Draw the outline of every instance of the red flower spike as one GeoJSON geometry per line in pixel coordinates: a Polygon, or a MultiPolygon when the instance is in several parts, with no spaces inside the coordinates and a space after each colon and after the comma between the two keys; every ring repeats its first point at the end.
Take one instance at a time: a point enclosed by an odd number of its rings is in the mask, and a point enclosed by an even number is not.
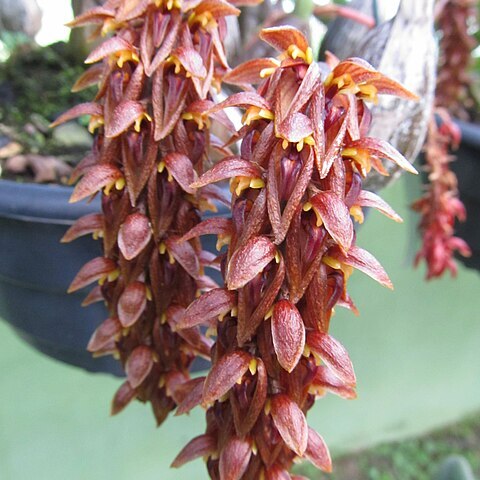
{"type": "Polygon", "coordinates": [[[304,414],[298,406],[288,395],[282,394],[277,394],[271,398],[271,415],[275,426],[286,445],[300,457],[304,455],[308,442],[308,428],[304,414]]]}
{"type": "Polygon", "coordinates": [[[271,321],[272,337],[275,350],[279,363],[287,372],[291,373],[298,363],[303,353],[305,345],[305,329],[302,318],[296,307],[289,301],[284,299],[277,302],[274,307],[271,321]]]}
{"type": "Polygon", "coordinates": [[[232,437],[228,441],[220,453],[219,466],[220,478],[223,480],[240,480],[245,472],[248,466],[252,452],[251,446],[250,442],[245,439],[243,439],[232,437]]]}
{"type": "Polygon", "coordinates": [[[135,213],[130,215],[129,215],[119,229],[118,238],[118,244],[121,252],[126,260],[131,260],[138,256],[147,245],[152,237],[152,230],[148,218],[144,215],[140,213],[135,213]]]}
{"type": "Polygon", "coordinates": [[[88,352],[96,352],[102,349],[116,339],[121,333],[122,327],[119,321],[115,318],[108,318],[97,328],[88,343],[87,348],[88,352]]]}
{"type": "Polygon", "coordinates": [[[226,277],[226,284],[228,289],[232,290],[240,288],[244,286],[266,267],[275,257],[277,251],[275,245],[266,237],[265,236],[254,237],[249,240],[239,249],[233,254],[228,265],[226,277]]]}
{"type": "Polygon", "coordinates": [[[217,449],[215,439],[211,435],[205,434],[196,437],[189,442],[181,451],[174,460],[171,465],[172,468],[178,468],[187,463],[197,458],[211,455],[216,452],[217,449]]]}
{"type": "Polygon", "coordinates": [[[126,362],[125,369],[127,375],[127,379],[132,388],[136,388],[142,384],[150,372],[153,366],[153,357],[151,349],[146,346],[137,346],[131,353],[126,362]]]}
{"type": "Polygon", "coordinates": [[[180,329],[189,328],[200,325],[208,325],[219,316],[222,317],[232,310],[236,304],[236,294],[223,288],[218,288],[209,291],[202,295],[192,303],[186,310],[183,316],[175,326],[177,330],[180,329]]]}
{"type": "Polygon", "coordinates": [[[98,257],[91,260],[81,268],[81,269],[77,274],[68,289],[68,293],[71,293],[80,289],[98,280],[105,278],[116,270],[117,267],[114,261],[108,258],[102,257],[98,257]]]}
{"type": "Polygon", "coordinates": [[[146,288],[144,283],[137,281],[127,286],[122,293],[118,301],[118,318],[124,328],[130,327],[137,322],[145,309],[147,303],[146,288]]]}
{"type": "Polygon", "coordinates": [[[132,387],[128,381],[125,381],[117,391],[112,401],[111,408],[111,416],[115,415],[121,412],[136,396],[136,391],[132,387]]]}
{"type": "Polygon", "coordinates": [[[331,368],[336,375],[349,386],[354,386],[356,383],[355,375],[351,361],[346,350],[339,342],[329,335],[321,332],[309,332],[307,336],[307,344],[310,349],[317,354],[328,367],[331,368]]]}
{"type": "Polygon", "coordinates": [[[202,404],[205,406],[210,404],[217,400],[227,393],[237,382],[241,380],[243,376],[247,371],[252,357],[246,352],[238,350],[229,353],[222,357],[211,369],[205,381],[204,387],[202,404]]]}
{"type": "Polygon", "coordinates": [[[330,455],[328,448],[323,439],[316,431],[309,427],[308,430],[308,442],[307,447],[305,453],[306,458],[314,465],[321,470],[330,473],[332,470],[332,463],[330,455]]]}

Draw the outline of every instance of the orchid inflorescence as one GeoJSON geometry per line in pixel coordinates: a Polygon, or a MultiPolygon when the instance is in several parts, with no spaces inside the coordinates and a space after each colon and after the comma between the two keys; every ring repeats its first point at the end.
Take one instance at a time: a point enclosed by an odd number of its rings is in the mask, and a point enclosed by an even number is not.
{"type": "Polygon", "coordinates": [[[113,400],[114,414],[134,398],[151,402],[159,424],[174,407],[180,415],[201,404],[206,409],[207,431],[191,440],[172,463],[175,468],[195,458],[204,457],[210,478],[224,480],[301,478],[289,473],[294,460],[305,458],[324,471],[332,470],[329,452],[321,436],[307,425],[305,415],[317,399],[328,392],[354,399],[356,379],[347,350],[328,333],[335,306],[357,310],[345,287],[353,269],[358,269],[391,289],[391,282],[376,258],[356,244],[354,222],[364,222],[363,208],[372,206],[396,221],[402,221],[392,208],[374,193],[362,190],[362,181],[372,169],[385,174],[382,159],[393,161],[409,172],[416,172],[406,159],[387,143],[367,136],[371,116],[365,101],[376,101],[377,94],[393,94],[412,99],[416,97],[357,57],[340,62],[330,56],[329,66],[316,63],[304,34],[292,27],[276,27],[262,30],[261,38],[280,52],[279,58],[255,59],[229,70],[222,45],[225,34],[224,16],[238,13],[235,7],[220,0],[170,2],[111,0],[77,18],[73,24],[97,23],[100,31],[115,32],[89,56],[88,61],[97,62],[79,81],[80,86],[99,81],[100,87],[95,103],[83,104],[64,114],[57,123],[85,113],[90,114],[92,128],[97,127],[94,150],[77,169],[73,202],[102,192],[102,213],[81,219],[66,233],[66,241],[88,232],[103,238],[104,256],[90,261],[73,280],[71,291],[99,280],[87,301],[105,300],[111,316],[95,331],[88,348],[96,354],[115,353],[126,368],[127,378],[113,400]],[[216,182],[231,180],[231,217],[200,220],[200,213],[221,197],[216,182]],[[190,379],[188,370],[196,354],[211,358],[212,366],[207,376],[190,379]],[[219,247],[228,246],[216,256],[202,250],[200,236],[217,235],[219,247]],[[224,110],[232,107],[244,109],[243,126],[235,133],[224,110]],[[220,103],[213,101],[222,81],[242,89],[220,103]],[[204,267],[219,267],[226,286],[220,287],[204,274],[204,267]],[[230,140],[223,142],[211,132],[216,128],[227,132],[230,140]]]}
{"type": "Polygon", "coordinates": [[[435,107],[430,120],[424,151],[425,169],[428,175],[428,183],[424,195],[411,206],[421,215],[419,229],[422,236],[422,245],[416,256],[415,262],[416,266],[424,259],[427,268],[426,279],[440,278],[447,270],[455,277],[458,269],[454,257],[456,252],[465,257],[471,256],[471,249],[464,240],[455,235],[455,223],[466,221],[466,209],[459,197],[457,178],[450,165],[455,158],[451,151],[457,149],[462,135],[450,115],[466,119],[468,107],[468,87],[471,81],[467,72],[471,59],[471,52],[476,45],[474,38],[468,31],[471,22],[476,16],[476,0],[448,0],[438,5],[437,22],[442,35],[440,42],[440,58],[435,96],[435,107]]]}

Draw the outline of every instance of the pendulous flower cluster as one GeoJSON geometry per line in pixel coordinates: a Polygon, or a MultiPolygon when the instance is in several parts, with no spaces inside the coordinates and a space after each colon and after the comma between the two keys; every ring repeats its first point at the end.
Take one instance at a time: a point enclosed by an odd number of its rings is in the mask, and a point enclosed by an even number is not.
{"type": "Polygon", "coordinates": [[[230,218],[204,220],[179,239],[187,243],[204,234],[215,234],[229,249],[218,257],[226,287],[212,289],[199,297],[187,308],[176,326],[177,332],[202,325],[217,331],[216,340],[212,350],[212,368],[206,377],[200,377],[179,406],[177,413],[185,413],[200,403],[207,411],[206,433],[195,438],[181,451],[172,464],[177,467],[197,457],[205,458],[210,478],[217,480],[277,480],[301,478],[289,473],[294,461],[303,457],[325,472],[331,469],[330,455],[322,437],[307,425],[305,415],[316,399],[330,392],[347,399],[355,397],[355,374],[347,351],[328,331],[335,306],[357,311],[346,289],[348,279],[354,269],[360,270],[387,287],[393,286],[378,260],[356,244],[354,222],[363,222],[363,207],[374,207],[395,221],[402,221],[391,207],[374,193],[362,190],[362,182],[372,169],[386,173],[381,161],[386,158],[413,174],[414,169],[403,156],[385,142],[367,136],[371,116],[364,100],[376,102],[377,94],[392,94],[414,99],[413,95],[360,59],[352,58],[338,63],[332,58],[332,70],[313,61],[312,52],[303,33],[288,26],[263,29],[261,38],[280,52],[279,58],[251,60],[227,73],[223,81],[243,87],[243,91],[206,110],[205,114],[214,115],[228,107],[244,108],[243,126],[231,140],[241,140],[240,154],[225,157],[190,186],[200,190],[225,179],[230,179],[232,198],[230,218]]]}
{"type": "Polygon", "coordinates": [[[430,120],[425,149],[425,160],[429,183],[423,196],[412,205],[413,210],[419,212],[421,216],[419,227],[422,237],[422,246],[416,255],[415,266],[424,260],[427,268],[426,276],[427,280],[440,277],[448,270],[454,277],[458,271],[454,256],[456,252],[465,257],[471,256],[471,250],[464,240],[455,235],[455,221],[466,221],[466,210],[459,197],[456,174],[450,169],[450,163],[456,158],[449,152],[458,147],[461,135],[458,128],[451,119],[450,114],[463,118],[468,117],[468,87],[471,82],[468,73],[472,50],[476,44],[475,39],[468,32],[469,23],[476,15],[475,0],[448,0],[438,5],[437,22],[442,34],[440,42],[440,58],[437,82],[435,93],[435,109],[430,120]],[[441,125],[437,125],[439,118],[441,125]]]}
{"type": "Polygon", "coordinates": [[[224,155],[229,152],[223,141],[211,132],[210,126],[220,125],[227,132],[234,128],[223,111],[207,119],[201,112],[213,105],[212,92],[219,89],[220,82],[228,68],[223,42],[226,32],[225,16],[240,13],[232,4],[219,0],[108,0],[102,6],[91,9],[75,19],[70,26],[97,25],[96,33],[107,37],[88,56],[86,63],[92,65],[75,84],[75,91],[98,83],[95,101],[78,105],[61,116],[55,125],[82,115],[90,115],[89,130],[96,133],[93,150],[77,167],[72,180],[78,181],[70,201],[76,202],[101,193],[102,213],[82,217],[63,237],[66,242],[86,234],[92,234],[103,241],[103,255],[92,260],[83,267],[71,284],[70,291],[78,290],[94,282],[98,282],[84,302],[105,301],[110,316],[97,328],[87,347],[95,355],[112,354],[119,358],[128,377],[113,398],[112,413],[120,412],[133,398],[150,402],[159,425],[188,391],[189,367],[196,356],[210,357],[212,342],[195,327],[176,332],[175,325],[201,290],[209,290],[217,286],[203,271],[212,259],[196,239],[180,243],[178,239],[200,222],[200,212],[215,208],[214,200],[227,201],[216,185],[199,191],[191,187],[203,170],[205,161],[215,155],[224,155]]]}

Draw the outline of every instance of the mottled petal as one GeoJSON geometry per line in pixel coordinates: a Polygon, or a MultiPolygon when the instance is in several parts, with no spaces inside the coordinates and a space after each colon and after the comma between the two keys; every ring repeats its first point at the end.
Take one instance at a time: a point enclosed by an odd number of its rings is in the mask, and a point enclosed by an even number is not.
{"type": "Polygon", "coordinates": [[[223,77],[223,81],[230,84],[239,85],[246,85],[258,83],[262,81],[261,72],[266,69],[270,69],[278,67],[278,60],[271,58],[261,58],[259,59],[253,59],[247,61],[230,71],[223,77]]]}
{"type": "Polygon", "coordinates": [[[328,334],[320,332],[309,332],[307,336],[307,344],[312,351],[319,355],[319,356],[326,365],[333,370],[336,375],[349,386],[354,386],[356,383],[356,379],[351,360],[345,348],[336,340],[328,334]]]}
{"type": "Polygon", "coordinates": [[[115,415],[121,412],[136,396],[136,391],[132,387],[128,381],[125,381],[116,392],[111,405],[111,415],[115,415]]]}
{"type": "Polygon", "coordinates": [[[187,308],[183,317],[176,325],[176,329],[190,328],[202,324],[207,325],[213,320],[230,312],[236,303],[236,294],[223,288],[218,288],[204,293],[187,308]]]}
{"type": "Polygon", "coordinates": [[[86,102],[77,105],[71,108],[65,112],[60,115],[50,126],[52,128],[81,116],[86,115],[103,116],[103,107],[95,102],[86,102]]]}
{"type": "Polygon", "coordinates": [[[305,329],[301,315],[293,303],[284,299],[278,301],[274,307],[271,322],[272,338],[275,351],[279,362],[282,367],[290,373],[297,365],[303,353],[305,344],[305,329]]]}
{"type": "Polygon", "coordinates": [[[189,275],[196,279],[200,277],[200,263],[196,252],[189,242],[178,242],[179,238],[175,236],[171,236],[165,242],[168,250],[174,258],[185,270],[189,275]]]}
{"type": "Polygon", "coordinates": [[[187,156],[180,153],[172,152],[164,157],[162,159],[170,173],[185,192],[190,194],[194,193],[194,189],[190,185],[197,180],[197,175],[194,169],[191,161],[187,156]]]}
{"type": "Polygon", "coordinates": [[[136,120],[141,118],[145,113],[145,108],[141,103],[133,100],[127,100],[118,104],[110,117],[108,122],[105,123],[105,135],[109,138],[113,138],[127,131],[130,126],[134,124],[136,120]]]}
{"type": "Polygon", "coordinates": [[[223,480],[240,480],[248,466],[252,452],[251,446],[250,442],[245,439],[232,437],[227,442],[220,454],[219,466],[220,478],[223,480]]]}
{"type": "Polygon", "coordinates": [[[226,277],[226,285],[229,290],[233,290],[238,289],[244,286],[266,267],[274,258],[276,253],[276,247],[267,237],[261,236],[250,238],[241,248],[234,252],[229,262],[226,277]]]}
{"type": "Polygon", "coordinates": [[[200,236],[205,235],[228,235],[232,234],[233,230],[233,223],[231,219],[224,217],[213,217],[205,220],[196,225],[184,235],[180,238],[179,242],[187,241],[200,236]]]}
{"type": "Polygon", "coordinates": [[[114,318],[108,318],[96,329],[89,341],[86,349],[90,352],[94,352],[98,351],[102,349],[116,339],[121,333],[122,327],[118,319],[114,318]]]}
{"type": "Polygon", "coordinates": [[[204,387],[202,404],[205,406],[210,404],[217,400],[227,393],[243,376],[247,372],[252,356],[243,351],[239,350],[228,353],[221,358],[217,363],[213,365],[206,379],[204,387]]]}
{"type": "Polygon", "coordinates": [[[64,235],[61,240],[62,243],[67,243],[72,241],[82,236],[89,234],[93,234],[97,232],[103,231],[104,227],[103,215],[98,213],[86,215],[75,221],[75,222],[67,231],[64,235]]]}
{"type": "Polygon", "coordinates": [[[137,212],[128,216],[125,221],[120,227],[118,235],[118,246],[125,259],[131,260],[140,254],[147,245],[152,237],[152,230],[148,218],[143,214],[137,212]]]}
{"type": "Polygon", "coordinates": [[[96,281],[106,277],[111,273],[116,270],[117,267],[114,261],[105,257],[96,257],[84,265],[77,274],[68,289],[68,293],[71,293],[84,287],[96,281]]]}
{"type": "Polygon", "coordinates": [[[146,288],[144,283],[137,281],[128,285],[122,293],[118,301],[118,317],[123,327],[129,327],[136,323],[145,309],[147,303],[146,292],[146,288]]]}
{"type": "Polygon", "coordinates": [[[192,439],[181,451],[172,463],[171,468],[178,468],[187,463],[199,457],[209,456],[215,452],[217,448],[215,439],[211,435],[203,434],[192,439]]]}
{"type": "Polygon", "coordinates": [[[308,430],[308,441],[307,448],[305,452],[305,455],[310,462],[318,468],[323,471],[328,472],[332,472],[332,463],[330,454],[327,445],[323,439],[316,431],[309,427],[308,430]]]}
{"type": "Polygon", "coordinates": [[[307,447],[308,437],[308,428],[304,413],[294,401],[286,394],[277,394],[271,398],[271,413],[274,424],[287,446],[301,457],[304,453],[307,447]]]}
{"type": "Polygon", "coordinates": [[[294,27],[288,26],[280,26],[278,27],[264,28],[259,35],[261,39],[269,44],[279,51],[282,52],[286,51],[292,45],[297,46],[300,50],[305,51],[309,46],[308,41],[304,34],[294,27]]]}
{"type": "Polygon", "coordinates": [[[128,357],[125,367],[128,382],[134,388],[138,387],[146,378],[150,372],[153,366],[153,352],[149,347],[142,345],[135,348],[128,357]]]}
{"type": "Polygon", "coordinates": [[[393,210],[391,206],[380,197],[372,192],[367,191],[363,190],[359,195],[355,203],[362,207],[369,207],[374,208],[378,210],[385,215],[390,218],[397,222],[403,222],[402,218],[393,210]]]}
{"type": "Polygon", "coordinates": [[[111,164],[106,163],[102,164],[96,165],[89,169],[76,186],[69,200],[70,203],[74,203],[84,199],[96,193],[105,187],[112,185],[118,180],[122,178],[122,172],[115,166],[111,164]]]}
{"type": "Polygon", "coordinates": [[[175,414],[177,416],[190,412],[191,410],[202,402],[203,392],[205,377],[198,377],[200,378],[193,379],[188,382],[191,387],[190,391],[188,392],[179,404],[175,414]]]}

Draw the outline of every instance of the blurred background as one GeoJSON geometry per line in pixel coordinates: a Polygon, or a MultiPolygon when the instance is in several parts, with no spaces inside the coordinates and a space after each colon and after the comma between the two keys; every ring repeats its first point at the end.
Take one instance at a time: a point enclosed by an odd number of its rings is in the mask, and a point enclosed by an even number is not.
{"type": "MultiPolygon", "coordinates": [[[[0,160],[2,179],[0,185],[0,287],[0,356],[0,480],[48,479],[53,480],[207,479],[202,462],[198,460],[177,471],[168,466],[184,444],[204,428],[203,410],[198,409],[187,416],[171,418],[157,430],[150,409],[136,401],[117,417],[109,417],[110,400],[122,381],[111,374],[86,370],[112,370],[113,363],[92,360],[82,351],[94,326],[104,319],[94,314],[82,324],[82,311],[72,327],[69,311],[54,307],[47,309],[45,323],[53,326],[46,335],[39,329],[44,308],[34,307],[24,314],[21,303],[33,303],[38,286],[31,286],[27,270],[24,278],[8,279],[7,266],[21,271],[20,260],[13,261],[13,248],[6,229],[26,221],[44,225],[44,214],[40,221],[12,206],[12,183],[49,183],[65,180],[79,155],[86,152],[91,144],[85,120],[53,134],[46,126],[69,105],[92,98],[92,90],[72,95],[69,89],[82,69],[84,38],[65,44],[70,31],[63,25],[73,17],[72,4],[63,0],[32,0],[20,16],[17,9],[22,2],[0,1],[0,160]],[[26,300],[13,302],[11,284],[27,284],[26,300]],[[35,87],[44,78],[52,85],[52,95],[43,86],[35,87]],[[61,338],[65,345],[52,347],[52,338],[61,338]],[[20,77],[21,89],[9,84],[20,77]],[[62,101],[51,105],[60,95],[62,101]],[[8,191],[8,200],[1,198],[8,191]]],[[[358,233],[358,245],[367,247],[383,264],[394,284],[395,291],[385,290],[357,271],[350,281],[350,292],[361,313],[359,318],[339,308],[332,322],[332,334],[346,346],[355,366],[358,384],[358,399],[349,402],[330,395],[318,402],[309,414],[310,425],[323,435],[334,456],[334,472],[329,478],[300,465],[297,470],[313,479],[356,480],[381,480],[480,479],[480,281],[478,270],[459,263],[457,278],[446,277],[426,283],[424,265],[414,270],[412,263],[421,241],[417,232],[418,216],[408,208],[423,193],[422,177],[404,177],[384,188],[382,195],[405,220],[399,225],[372,211],[358,233]],[[452,454],[463,458],[444,467],[449,476],[440,477],[439,465],[452,454]]],[[[312,17],[312,9],[330,3],[286,2],[269,4],[253,15],[259,23],[276,15],[314,30],[318,52],[321,36],[335,17],[327,11],[312,17]]],[[[66,286],[77,268],[48,255],[39,242],[42,234],[30,234],[32,245],[19,255],[27,258],[26,252],[44,259],[46,266],[40,268],[39,283],[49,281],[51,266],[66,271],[66,286]]],[[[385,22],[395,14],[398,2],[387,0],[374,5],[382,8],[374,13],[385,22]]],[[[71,219],[68,214],[57,221],[54,238],[58,241],[71,219]]],[[[474,231],[479,217],[473,213],[469,221],[474,231]]],[[[250,29],[241,25],[236,35],[242,36],[250,29]]],[[[467,175],[478,185],[478,174],[467,175]]],[[[56,285],[53,296],[64,290],[56,285]]],[[[20,193],[27,201],[30,193],[20,193]]],[[[81,295],[71,302],[81,303],[81,295]]]]}

